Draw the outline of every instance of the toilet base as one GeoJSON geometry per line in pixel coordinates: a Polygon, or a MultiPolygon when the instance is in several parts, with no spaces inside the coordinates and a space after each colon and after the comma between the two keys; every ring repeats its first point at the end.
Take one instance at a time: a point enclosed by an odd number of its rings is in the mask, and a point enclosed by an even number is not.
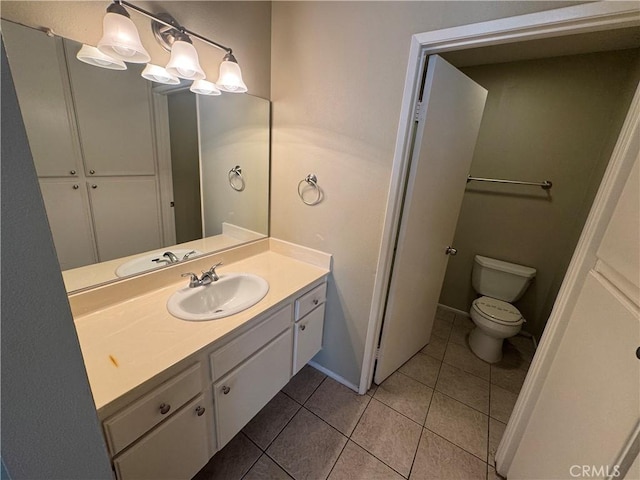
{"type": "Polygon", "coordinates": [[[502,352],[503,338],[492,337],[484,333],[477,325],[471,332],[469,336],[469,345],[473,353],[481,359],[489,363],[496,363],[502,360],[502,352]]]}

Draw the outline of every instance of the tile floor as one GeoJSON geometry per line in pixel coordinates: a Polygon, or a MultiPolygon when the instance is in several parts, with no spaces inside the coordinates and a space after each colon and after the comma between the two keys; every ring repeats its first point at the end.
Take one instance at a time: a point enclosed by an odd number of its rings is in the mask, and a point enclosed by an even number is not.
{"type": "Polygon", "coordinates": [[[436,317],[431,342],[380,385],[361,396],[309,366],[304,367],[249,424],[196,475],[193,480],[250,480],[263,479],[328,480],[461,479],[498,479],[494,466],[494,455],[523,382],[534,352],[532,341],[519,335],[505,342],[504,360],[492,366],[475,357],[467,345],[467,336],[474,325],[469,318],[439,308],[436,317]]]}

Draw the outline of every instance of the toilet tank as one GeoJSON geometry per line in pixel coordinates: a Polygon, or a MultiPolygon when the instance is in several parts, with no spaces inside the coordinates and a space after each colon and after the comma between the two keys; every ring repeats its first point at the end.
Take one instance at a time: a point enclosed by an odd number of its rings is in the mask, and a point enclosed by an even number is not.
{"type": "Polygon", "coordinates": [[[518,300],[526,290],[536,274],[536,269],[487,257],[475,255],[472,273],[472,285],[475,291],[480,294],[508,302],[513,302],[518,300]]]}

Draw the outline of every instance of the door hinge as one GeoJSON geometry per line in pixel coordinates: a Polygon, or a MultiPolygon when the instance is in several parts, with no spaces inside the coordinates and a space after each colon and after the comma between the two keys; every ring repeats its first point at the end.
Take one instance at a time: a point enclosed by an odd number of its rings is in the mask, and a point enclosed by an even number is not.
{"type": "Polygon", "coordinates": [[[375,352],[375,357],[374,357],[376,360],[379,359],[380,352],[380,348],[378,347],[375,352]]]}
{"type": "Polygon", "coordinates": [[[420,101],[418,101],[416,105],[414,120],[414,121],[419,122],[422,108],[422,102],[420,101]]]}

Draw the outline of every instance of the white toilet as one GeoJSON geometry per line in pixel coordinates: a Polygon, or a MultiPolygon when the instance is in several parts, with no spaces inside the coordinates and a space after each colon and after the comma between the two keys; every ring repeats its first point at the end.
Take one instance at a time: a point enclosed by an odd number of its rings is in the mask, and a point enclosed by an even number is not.
{"type": "Polygon", "coordinates": [[[503,339],[517,335],[525,321],[518,309],[510,303],[518,300],[526,290],[536,274],[536,269],[482,256],[476,255],[474,261],[472,273],[472,285],[475,291],[482,296],[473,301],[470,312],[471,317],[476,326],[469,335],[469,343],[471,350],[480,358],[490,363],[499,362],[502,358],[502,349],[503,339]]]}

